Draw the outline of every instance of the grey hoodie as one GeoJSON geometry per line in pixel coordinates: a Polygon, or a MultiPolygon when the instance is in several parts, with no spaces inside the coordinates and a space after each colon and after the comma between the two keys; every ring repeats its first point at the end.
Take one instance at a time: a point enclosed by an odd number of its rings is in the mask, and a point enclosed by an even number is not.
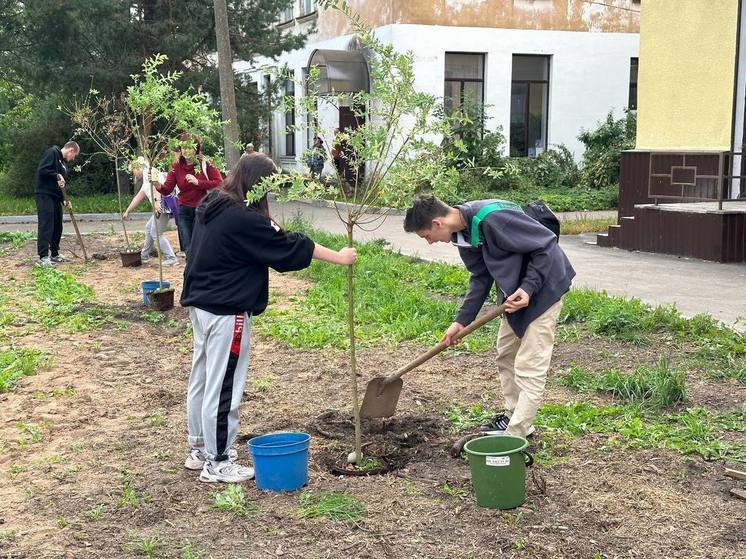
{"type": "Polygon", "coordinates": [[[475,319],[488,295],[493,283],[497,285],[502,299],[521,287],[530,297],[529,306],[507,316],[507,321],[517,336],[522,337],[530,323],[558,301],[569,289],[575,272],[553,233],[532,218],[519,211],[506,209],[490,212],[481,223],[482,245],[475,248],[470,245],[470,227],[473,216],[484,206],[497,200],[479,200],[456,206],[463,216],[467,226],[453,236],[453,243],[457,246],[464,264],[471,274],[468,292],[455,321],[466,326],[475,319]]]}

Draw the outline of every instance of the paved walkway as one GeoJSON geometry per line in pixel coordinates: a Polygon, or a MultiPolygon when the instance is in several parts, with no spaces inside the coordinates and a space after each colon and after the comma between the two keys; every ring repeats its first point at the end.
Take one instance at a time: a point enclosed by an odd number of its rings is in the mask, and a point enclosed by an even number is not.
{"type": "MultiPolygon", "coordinates": [[[[594,235],[562,237],[561,244],[577,272],[574,285],[604,290],[613,295],[637,297],[650,305],[673,303],[687,316],[706,312],[731,325],[741,317],[746,319],[746,264],[721,264],[672,256],[603,248],[587,243],[594,235]]],[[[429,245],[414,235],[403,233],[402,215],[391,215],[376,230],[355,232],[358,240],[385,239],[392,249],[427,260],[461,263],[455,247],[444,244],[429,245]]],[[[346,233],[333,208],[302,203],[273,203],[270,208],[273,214],[280,222],[299,214],[312,223],[314,227],[336,233],[346,233]]],[[[119,223],[110,221],[81,221],[80,228],[85,233],[119,230],[119,223]]],[[[0,222],[0,231],[35,230],[35,223],[4,223],[0,222]]],[[[139,231],[144,223],[143,218],[129,221],[128,230],[139,231]]],[[[74,234],[72,227],[65,225],[65,234],[74,234]]],[[[606,216],[593,213],[593,218],[606,216]]]]}

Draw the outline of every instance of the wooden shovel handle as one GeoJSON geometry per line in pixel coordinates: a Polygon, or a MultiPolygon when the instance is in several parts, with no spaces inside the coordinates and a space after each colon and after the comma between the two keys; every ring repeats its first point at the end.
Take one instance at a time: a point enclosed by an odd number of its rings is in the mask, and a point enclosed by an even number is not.
{"type": "MultiPolygon", "coordinates": [[[[425,353],[387,377],[383,381],[384,386],[398,379],[404,374],[424,363],[448,347],[446,341],[442,341],[425,353]]],[[[461,339],[504,313],[507,307],[506,303],[492,308],[479,317],[454,336],[456,340],[461,339]]]]}
{"type": "Polygon", "coordinates": [[[70,204],[64,187],[60,189],[64,200],[73,225],[80,245],[82,250],[83,254],[84,261],[88,261],[86,251],[81,234],[79,230],[77,222],[70,204]]]}

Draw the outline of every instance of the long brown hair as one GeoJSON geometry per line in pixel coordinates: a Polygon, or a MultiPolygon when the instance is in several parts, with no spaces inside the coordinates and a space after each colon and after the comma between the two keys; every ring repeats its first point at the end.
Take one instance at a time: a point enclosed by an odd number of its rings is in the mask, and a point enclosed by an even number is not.
{"type": "MultiPolygon", "coordinates": [[[[220,193],[239,203],[244,204],[247,192],[249,192],[265,178],[278,172],[273,160],[261,153],[244,154],[231,170],[220,189],[220,193]]],[[[272,220],[270,213],[266,194],[259,200],[248,205],[254,208],[268,220],[272,220]]]]}

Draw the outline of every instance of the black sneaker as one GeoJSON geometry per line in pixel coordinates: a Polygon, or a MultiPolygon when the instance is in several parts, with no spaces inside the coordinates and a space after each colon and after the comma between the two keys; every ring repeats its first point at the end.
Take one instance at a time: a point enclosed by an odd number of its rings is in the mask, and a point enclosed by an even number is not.
{"type": "Polygon", "coordinates": [[[510,420],[508,416],[503,413],[495,416],[488,422],[480,426],[480,432],[491,435],[503,434],[507,428],[510,420]]]}

